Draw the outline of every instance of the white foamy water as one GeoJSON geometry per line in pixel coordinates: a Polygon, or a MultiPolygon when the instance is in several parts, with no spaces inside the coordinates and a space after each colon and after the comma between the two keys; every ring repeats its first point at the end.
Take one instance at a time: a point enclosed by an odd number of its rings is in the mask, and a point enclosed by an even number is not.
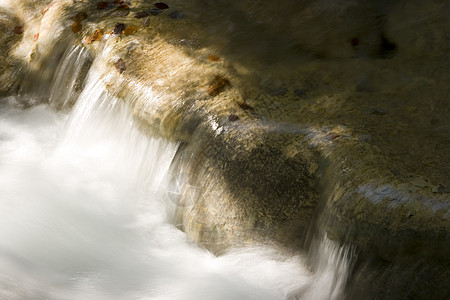
{"type": "MultiPolygon", "coordinates": [[[[176,204],[169,200],[169,168],[179,145],[160,139],[147,137],[137,130],[128,107],[106,92],[92,70],[86,86],[73,110],[67,114],[56,112],[44,104],[27,110],[16,109],[8,102],[15,102],[14,97],[0,100],[0,299],[286,299],[326,299],[339,298],[346,278],[346,265],[335,255],[336,246],[326,242],[322,243],[321,255],[325,257],[314,274],[308,270],[304,258],[299,255],[284,256],[272,248],[264,247],[233,250],[219,258],[193,244],[172,222],[176,204]]],[[[72,79],[58,80],[66,83],[77,79],[72,73],[72,79]]],[[[58,95],[71,96],[58,91],[58,95]]],[[[67,54],[76,57],[71,50],[67,54]]],[[[62,91],[53,86],[52,90],[62,91]]]]}

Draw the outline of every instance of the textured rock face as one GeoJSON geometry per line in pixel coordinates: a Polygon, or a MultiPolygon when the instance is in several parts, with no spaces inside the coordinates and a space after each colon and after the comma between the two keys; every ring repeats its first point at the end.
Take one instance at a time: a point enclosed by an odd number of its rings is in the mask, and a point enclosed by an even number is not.
{"type": "Polygon", "coordinates": [[[447,249],[450,242],[449,200],[450,174],[449,54],[448,1],[285,1],[273,4],[262,1],[169,1],[169,9],[159,10],[149,1],[112,2],[103,7],[94,1],[12,1],[8,10],[2,10],[0,24],[3,56],[1,64],[0,93],[6,95],[15,91],[22,77],[22,90],[36,90],[40,80],[49,80],[55,76],[52,71],[68,44],[77,44],[87,48],[96,58],[93,65],[108,91],[130,103],[145,130],[183,143],[179,155],[178,166],[182,170],[174,180],[189,178],[178,190],[179,220],[191,238],[218,252],[231,245],[274,242],[296,247],[302,244],[308,229],[327,232],[329,238],[355,245],[361,252],[361,263],[354,272],[364,284],[353,289],[353,298],[359,298],[367,286],[374,298],[427,297],[442,298],[449,290],[445,286],[450,258],[447,249]],[[84,11],[86,18],[76,19],[84,11]],[[17,72],[26,66],[28,72],[17,72]],[[390,291],[380,292],[384,285],[390,291]],[[391,277],[397,275],[398,285],[391,277]]]}
{"type": "Polygon", "coordinates": [[[17,70],[20,70],[21,66],[19,61],[15,59],[11,56],[11,52],[20,40],[24,30],[23,25],[19,18],[14,13],[7,9],[0,7],[0,49],[2,53],[0,60],[0,95],[3,96],[15,90],[19,83],[16,78],[17,70]]]}

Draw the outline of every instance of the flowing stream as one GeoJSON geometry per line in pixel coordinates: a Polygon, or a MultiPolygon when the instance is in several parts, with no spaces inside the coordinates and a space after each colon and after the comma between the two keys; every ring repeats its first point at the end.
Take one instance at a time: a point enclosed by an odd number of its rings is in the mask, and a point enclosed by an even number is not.
{"type": "Polygon", "coordinates": [[[59,66],[57,80],[47,83],[50,102],[25,109],[18,108],[16,104],[31,96],[18,96],[0,99],[0,299],[287,299],[341,299],[348,272],[347,251],[324,238],[309,253],[315,263],[307,265],[307,256],[299,254],[281,254],[276,248],[264,247],[234,249],[219,257],[192,243],[173,221],[176,204],[170,200],[169,169],[179,145],[159,138],[149,138],[138,130],[128,106],[107,93],[96,76],[95,65],[90,69],[85,85],[74,106],[69,112],[60,112],[53,109],[52,104],[70,102],[78,70],[74,65],[81,65],[85,56],[78,47],[69,50],[59,66]]]}

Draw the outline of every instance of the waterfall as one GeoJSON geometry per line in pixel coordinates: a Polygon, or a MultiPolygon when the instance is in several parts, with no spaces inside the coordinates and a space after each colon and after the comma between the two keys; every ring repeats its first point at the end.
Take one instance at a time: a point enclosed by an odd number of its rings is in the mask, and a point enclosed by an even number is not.
{"type": "Polygon", "coordinates": [[[26,94],[0,99],[0,299],[315,299],[342,299],[352,256],[351,251],[329,240],[324,235],[308,253],[289,253],[273,247],[265,246],[233,249],[218,257],[191,242],[172,220],[178,205],[170,195],[177,192],[171,180],[178,144],[156,137],[150,137],[139,130],[128,105],[107,91],[96,71],[97,63],[82,47],[72,46],[63,52],[51,81],[28,86],[26,94]],[[42,104],[26,109],[17,108],[33,94],[46,99],[42,104]],[[307,255],[314,257],[314,263],[308,266],[307,255]]]}

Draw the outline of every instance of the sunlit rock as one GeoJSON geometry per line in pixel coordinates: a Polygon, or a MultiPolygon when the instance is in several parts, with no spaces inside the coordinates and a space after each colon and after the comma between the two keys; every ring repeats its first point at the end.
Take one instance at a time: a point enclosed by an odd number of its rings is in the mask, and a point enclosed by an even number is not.
{"type": "MultiPolygon", "coordinates": [[[[378,294],[387,285],[389,297],[410,295],[424,298],[427,294],[437,298],[446,293],[445,276],[450,259],[447,249],[450,242],[449,203],[449,79],[450,60],[447,12],[450,8],[446,1],[289,1],[266,3],[259,1],[172,1],[168,4],[136,0],[128,4],[88,1],[13,1],[0,22],[3,54],[1,85],[2,94],[17,88],[16,73],[24,65],[22,92],[35,91],[56,76],[54,65],[71,44],[86,48],[105,91],[129,103],[145,132],[182,143],[175,163],[182,171],[174,181],[173,199],[179,206],[176,220],[192,239],[219,253],[227,247],[263,243],[283,244],[295,249],[307,247],[319,233],[326,232],[331,239],[355,246],[360,256],[354,278],[365,278],[360,286],[349,284],[353,298],[362,298],[367,286],[371,294],[378,294]],[[391,276],[402,283],[394,286],[391,276]]],[[[82,86],[84,70],[92,66],[87,58],[86,65],[76,72],[75,80],[82,86]]]]}

